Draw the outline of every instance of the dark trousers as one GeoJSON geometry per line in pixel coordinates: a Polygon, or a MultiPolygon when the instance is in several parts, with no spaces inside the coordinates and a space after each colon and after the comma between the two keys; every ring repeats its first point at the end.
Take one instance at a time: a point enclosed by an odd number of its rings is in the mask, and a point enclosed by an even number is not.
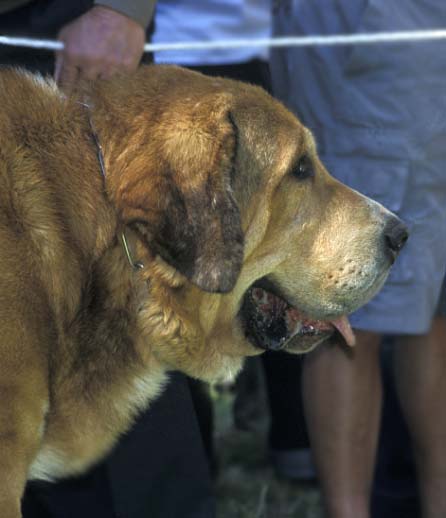
{"type": "Polygon", "coordinates": [[[65,480],[57,483],[29,482],[23,503],[24,518],[213,518],[215,512],[212,486],[187,385],[183,375],[173,373],[171,381],[162,396],[141,416],[128,434],[124,436],[108,458],[83,476],[65,480]]]}

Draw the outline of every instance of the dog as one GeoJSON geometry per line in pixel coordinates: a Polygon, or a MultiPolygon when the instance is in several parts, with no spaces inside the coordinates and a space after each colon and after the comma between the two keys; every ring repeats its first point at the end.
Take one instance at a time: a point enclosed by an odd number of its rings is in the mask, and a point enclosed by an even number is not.
{"type": "Polygon", "coordinates": [[[258,87],[168,66],[147,66],[128,77],[82,84],[76,93],[66,98],[52,80],[20,70],[3,70],[0,75],[0,427],[0,506],[3,518],[20,518],[20,501],[27,479],[55,480],[82,473],[105,456],[129,427],[136,415],[160,394],[171,370],[179,370],[208,382],[225,378],[239,371],[243,358],[272,348],[305,353],[337,332],[352,346],[354,338],[346,316],[378,292],[407,236],[406,226],[384,207],[332,179],[319,160],[313,136],[285,107],[258,87]]]}

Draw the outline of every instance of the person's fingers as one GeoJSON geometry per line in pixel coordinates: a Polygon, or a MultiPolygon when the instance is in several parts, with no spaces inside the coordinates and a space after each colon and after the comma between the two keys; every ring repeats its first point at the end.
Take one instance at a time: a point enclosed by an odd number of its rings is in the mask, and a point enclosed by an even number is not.
{"type": "Polygon", "coordinates": [[[75,83],[81,79],[94,80],[98,78],[101,74],[105,72],[109,65],[105,59],[103,62],[93,54],[87,55],[83,55],[75,48],[73,49],[71,45],[66,44],[66,48],[56,55],[55,72],[55,78],[57,83],[63,87],[65,91],[71,91],[75,83]]]}
{"type": "Polygon", "coordinates": [[[108,76],[110,72],[113,74],[127,73],[136,69],[139,62],[139,57],[130,44],[125,39],[117,38],[116,39],[108,42],[107,49],[104,49],[105,55],[101,56],[101,67],[108,76]]]}
{"type": "Polygon", "coordinates": [[[102,76],[103,72],[104,72],[102,67],[94,65],[95,64],[85,64],[79,68],[79,74],[77,78],[77,80],[82,79],[91,80],[95,80],[101,76],[102,76]]]}
{"type": "Polygon", "coordinates": [[[120,71],[118,67],[112,65],[105,68],[102,68],[98,75],[98,79],[108,80],[117,75],[119,75],[120,71]]]}
{"type": "Polygon", "coordinates": [[[61,51],[57,51],[55,55],[54,77],[55,82],[60,85],[60,78],[62,69],[63,59],[63,54],[61,51]]]}
{"type": "Polygon", "coordinates": [[[80,75],[80,70],[76,65],[70,64],[63,60],[60,66],[60,70],[58,74],[58,85],[68,94],[71,92],[74,86],[80,75]]]}
{"type": "Polygon", "coordinates": [[[144,52],[138,52],[132,51],[124,61],[123,65],[124,69],[128,72],[131,72],[137,69],[137,68],[140,63],[143,53],[144,52]]]}

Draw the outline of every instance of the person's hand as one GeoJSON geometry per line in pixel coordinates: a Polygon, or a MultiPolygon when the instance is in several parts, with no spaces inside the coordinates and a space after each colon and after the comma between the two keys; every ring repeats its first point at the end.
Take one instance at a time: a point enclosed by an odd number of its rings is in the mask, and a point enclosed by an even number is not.
{"type": "Polygon", "coordinates": [[[64,43],[64,49],[57,52],[55,66],[55,81],[68,93],[79,79],[91,79],[102,78],[107,79],[118,73],[127,73],[136,69],[143,53],[145,38],[145,32],[142,26],[127,16],[104,6],[95,6],[77,19],[63,27],[57,38],[64,43]]]}

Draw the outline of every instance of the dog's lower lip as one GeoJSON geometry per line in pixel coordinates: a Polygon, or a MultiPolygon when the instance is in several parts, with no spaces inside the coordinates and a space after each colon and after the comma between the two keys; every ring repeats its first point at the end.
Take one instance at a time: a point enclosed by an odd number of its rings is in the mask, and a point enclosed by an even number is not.
{"type": "Polygon", "coordinates": [[[343,338],[347,345],[351,346],[355,345],[355,337],[347,317],[343,315],[339,317],[325,320],[319,320],[310,318],[279,295],[276,289],[269,290],[265,284],[257,283],[246,292],[240,313],[244,324],[245,337],[257,347],[266,350],[285,350],[305,352],[313,348],[313,344],[317,344],[329,338],[336,332],[343,338]]]}
{"type": "Polygon", "coordinates": [[[345,316],[331,322],[312,319],[308,317],[295,307],[291,306],[287,301],[275,293],[265,288],[255,285],[248,290],[244,298],[241,311],[245,329],[245,335],[254,345],[262,349],[269,350],[289,349],[306,351],[311,348],[311,342],[319,342],[329,337],[338,329],[342,335],[350,339],[348,331],[349,325],[345,316]]]}

